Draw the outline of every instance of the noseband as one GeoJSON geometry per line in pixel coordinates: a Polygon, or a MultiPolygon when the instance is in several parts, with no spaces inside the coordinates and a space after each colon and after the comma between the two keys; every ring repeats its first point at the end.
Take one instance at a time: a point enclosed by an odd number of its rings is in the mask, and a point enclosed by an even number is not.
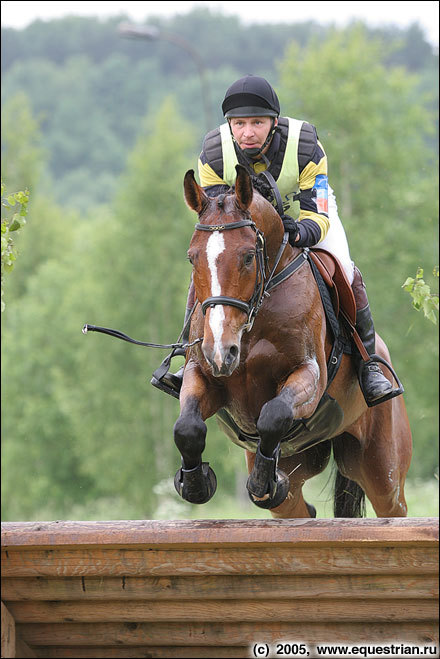
{"type": "Polygon", "coordinates": [[[266,267],[268,259],[266,249],[266,243],[264,235],[250,218],[228,224],[216,225],[208,225],[199,223],[194,226],[196,230],[213,232],[231,230],[249,226],[255,232],[256,236],[256,279],[253,294],[248,302],[235,298],[224,296],[216,296],[205,299],[201,304],[203,314],[205,314],[207,309],[218,304],[235,307],[247,314],[247,321],[244,328],[248,331],[251,330],[256,316],[261,306],[265,296],[268,296],[267,288],[281,257],[288,240],[288,234],[285,234],[284,238],[276,259],[274,267],[268,277],[266,277],[266,267]]]}

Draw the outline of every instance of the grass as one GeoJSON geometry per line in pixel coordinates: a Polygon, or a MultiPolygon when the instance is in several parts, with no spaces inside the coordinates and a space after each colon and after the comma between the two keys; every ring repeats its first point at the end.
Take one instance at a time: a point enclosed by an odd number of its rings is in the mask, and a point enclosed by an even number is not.
{"type": "MultiPolygon", "coordinates": [[[[158,505],[151,518],[169,520],[178,519],[271,519],[270,512],[259,508],[250,502],[246,489],[246,475],[243,471],[234,492],[228,491],[222,482],[218,482],[218,489],[211,501],[203,505],[195,505],[185,502],[177,495],[171,478],[162,481],[153,488],[157,497],[158,505]]],[[[142,515],[134,515],[129,501],[116,497],[93,500],[89,504],[74,507],[64,518],[74,520],[96,520],[141,519],[142,515]]],[[[436,478],[427,481],[417,480],[407,480],[405,490],[409,517],[439,517],[439,484],[436,478]]],[[[317,518],[333,518],[333,492],[331,467],[328,467],[323,473],[307,482],[304,487],[305,499],[317,508],[317,518]]],[[[27,521],[56,519],[59,515],[54,515],[51,508],[36,511],[27,521]]],[[[367,500],[367,518],[374,518],[375,514],[370,503],[367,500]]]]}
{"type": "MultiPolygon", "coordinates": [[[[271,518],[270,512],[254,506],[247,498],[244,482],[243,483],[243,491],[246,496],[238,498],[226,492],[222,492],[220,487],[211,501],[206,504],[199,506],[186,503],[179,500],[180,510],[173,508],[174,517],[166,517],[167,503],[163,502],[162,512],[159,517],[163,519],[234,519],[238,518],[251,519],[271,518]]],[[[439,484],[437,479],[432,479],[428,481],[406,481],[405,496],[407,501],[409,517],[439,517],[439,484]]],[[[316,507],[318,518],[333,518],[333,496],[331,472],[329,467],[322,474],[307,482],[304,487],[305,499],[316,507]]],[[[369,501],[367,501],[367,518],[373,518],[377,517],[369,501]]],[[[169,494],[173,499],[173,506],[176,502],[173,494],[169,494]]]]}

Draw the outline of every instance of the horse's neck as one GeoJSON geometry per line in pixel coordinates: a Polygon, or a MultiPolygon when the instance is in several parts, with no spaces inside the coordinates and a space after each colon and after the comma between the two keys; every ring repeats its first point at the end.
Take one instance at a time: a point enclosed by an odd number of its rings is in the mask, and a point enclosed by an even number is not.
{"type": "MultiPolygon", "coordinates": [[[[269,267],[273,266],[277,257],[284,235],[284,228],[280,217],[271,204],[265,199],[258,195],[255,199],[250,209],[252,217],[265,237],[267,254],[269,258],[269,267]]],[[[288,243],[285,248],[280,260],[277,272],[284,267],[300,252],[300,248],[294,248],[288,243]]]]}
{"type": "MultiPolygon", "coordinates": [[[[279,255],[279,251],[281,247],[284,236],[284,228],[280,220],[280,227],[274,230],[268,231],[268,235],[266,247],[269,258],[269,265],[273,266],[276,260],[279,255]]],[[[300,248],[292,247],[288,241],[281,255],[277,269],[277,273],[281,270],[299,254],[301,250],[300,248]]]]}

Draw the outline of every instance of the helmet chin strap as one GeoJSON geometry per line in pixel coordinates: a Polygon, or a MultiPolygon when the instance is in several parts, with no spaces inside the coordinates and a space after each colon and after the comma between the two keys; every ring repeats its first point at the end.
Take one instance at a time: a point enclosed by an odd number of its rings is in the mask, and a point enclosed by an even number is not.
{"type": "Polygon", "coordinates": [[[237,147],[244,156],[247,162],[252,166],[254,159],[260,155],[267,167],[269,168],[270,162],[266,156],[262,152],[269,144],[274,134],[277,129],[275,126],[275,118],[272,117],[272,123],[266,139],[262,146],[258,148],[244,149],[241,148],[235,138],[230,127],[232,138],[237,147]]]}

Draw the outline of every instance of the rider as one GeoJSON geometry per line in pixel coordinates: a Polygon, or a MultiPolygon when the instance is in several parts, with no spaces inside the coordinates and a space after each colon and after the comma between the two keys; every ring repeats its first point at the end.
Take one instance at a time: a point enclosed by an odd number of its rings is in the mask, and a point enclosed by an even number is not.
{"type": "MultiPolygon", "coordinates": [[[[278,98],[272,86],[261,76],[248,75],[233,83],[226,92],[222,107],[226,122],[206,135],[198,164],[200,183],[208,195],[215,196],[228,190],[235,183],[237,162],[244,165],[252,176],[256,188],[264,195],[273,200],[267,174],[278,189],[283,203],[283,223],[291,244],[297,247],[311,247],[317,245],[335,255],[342,264],[353,291],[356,303],[356,329],[369,355],[375,354],[375,332],[365,287],[360,272],[351,260],[346,236],[340,219],[333,190],[328,184],[326,155],[317,135],[316,128],[308,122],[281,116],[278,98]]],[[[361,371],[362,388],[366,401],[375,404],[392,391],[392,385],[383,374],[377,362],[370,359],[361,371]]],[[[153,377],[152,384],[170,393],[169,388],[179,393],[183,376],[183,367],[176,373],[167,373],[160,378],[153,377]]],[[[188,318],[194,299],[193,285],[190,285],[182,339],[187,343],[189,334],[188,318]]],[[[355,360],[358,367],[362,360],[356,351],[355,360]]]]}

